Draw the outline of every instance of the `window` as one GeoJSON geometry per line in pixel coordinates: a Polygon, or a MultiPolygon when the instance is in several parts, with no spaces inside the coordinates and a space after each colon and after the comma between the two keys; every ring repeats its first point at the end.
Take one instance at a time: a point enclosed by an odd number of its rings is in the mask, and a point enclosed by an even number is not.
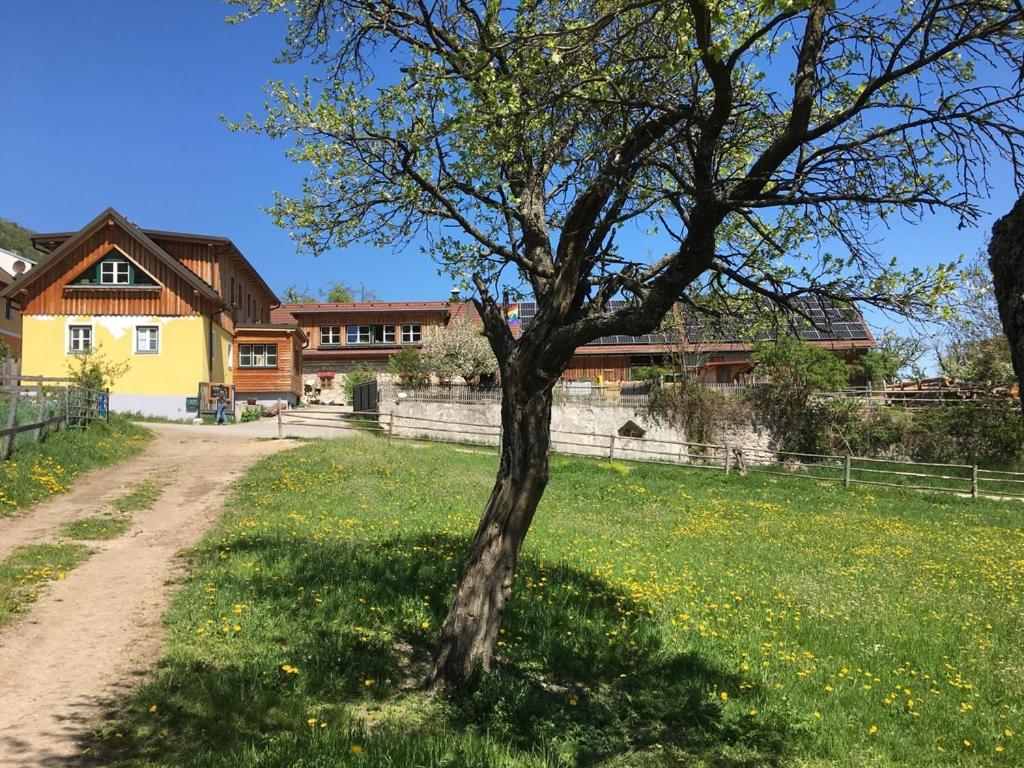
{"type": "Polygon", "coordinates": [[[229,341],[227,345],[227,357],[226,355],[227,363],[227,367],[229,370],[233,368],[233,343],[229,341]]]}
{"type": "Polygon", "coordinates": [[[159,326],[136,326],[136,353],[145,354],[159,353],[159,326]]]}
{"type": "Polygon", "coordinates": [[[103,261],[100,265],[100,280],[101,284],[129,284],[130,280],[129,262],[125,261],[111,259],[103,261]]]}
{"type": "Polygon", "coordinates": [[[387,325],[360,325],[360,326],[346,326],[346,339],[348,344],[395,344],[395,326],[387,325]]]}
{"type": "Polygon", "coordinates": [[[347,344],[367,344],[372,343],[372,326],[367,325],[365,326],[347,326],[347,344]]]}
{"type": "Polygon", "coordinates": [[[407,325],[402,325],[401,338],[403,344],[418,343],[422,341],[421,325],[417,324],[405,324],[407,325]]]}
{"type": "Polygon", "coordinates": [[[92,326],[87,326],[74,325],[69,327],[69,352],[74,353],[87,353],[91,351],[92,347],[92,326]]]}
{"type": "Polygon", "coordinates": [[[277,368],[277,344],[239,344],[239,368],[277,368]]]}
{"type": "Polygon", "coordinates": [[[341,345],[341,326],[320,326],[320,346],[341,345]]]}
{"type": "Polygon", "coordinates": [[[13,307],[12,300],[8,298],[9,299],[5,299],[5,320],[13,320],[13,307]]]}

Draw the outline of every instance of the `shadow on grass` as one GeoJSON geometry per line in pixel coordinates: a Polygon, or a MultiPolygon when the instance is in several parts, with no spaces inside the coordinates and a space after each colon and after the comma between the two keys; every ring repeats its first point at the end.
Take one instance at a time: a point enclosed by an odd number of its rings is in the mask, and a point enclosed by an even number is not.
{"type": "Polygon", "coordinates": [[[119,709],[118,720],[104,726],[90,749],[103,764],[198,766],[370,765],[409,766],[663,766],[703,760],[714,766],[760,766],[778,763],[787,737],[786,725],[728,713],[716,691],[740,697],[739,680],[709,666],[696,655],[669,653],[663,646],[660,626],[648,609],[602,580],[563,566],[548,566],[524,556],[504,625],[496,673],[479,678],[457,695],[430,700],[419,691],[467,542],[442,535],[363,542],[319,541],[283,536],[271,539],[230,541],[197,556],[197,575],[184,587],[168,617],[175,637],[155,676],[119,709]],[[254,613],[241,634],[231,632],[230,603],[243,603],[254,613]],[[206,616],[218,617],[208,634],[190,635],[206,616]]]}

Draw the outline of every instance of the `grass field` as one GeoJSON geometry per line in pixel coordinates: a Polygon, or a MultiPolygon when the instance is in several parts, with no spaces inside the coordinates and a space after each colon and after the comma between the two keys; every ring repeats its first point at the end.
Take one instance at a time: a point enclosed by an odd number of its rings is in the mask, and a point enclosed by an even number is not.
{"type": "Polygon", "coordinates": [[[1024,505],[868,489],[757,475],[742,478],[692,469],[553,458],[551,484],[528,537],[499,646],[500,670],[456,697],[427,699],[419,690],[449,595],[496,469],[494,453],[358,437],[310,444],[263,460],[241,481],[221,523],[194,553],[191,572],[168,613],[169,647],[155,674],[99,733],[93,749],[104,761],[133,766],[587,766],[643,768],[649,766],[975,766],[1024,764],[1024,618],[1024,505]]]}
{"type": "Polygon", "coordinates": [[[65,429],[49,435],[42,443],[27,445],[15,451],[9,461],[0,461],[0,518],[13,514],[52,495],[65,492],[75,477],[82,472],[111,464],[136,454],[151,437],[151,433],[123,418],[112,415],[110,422],[95,421],[86,429],[65,429]]]}

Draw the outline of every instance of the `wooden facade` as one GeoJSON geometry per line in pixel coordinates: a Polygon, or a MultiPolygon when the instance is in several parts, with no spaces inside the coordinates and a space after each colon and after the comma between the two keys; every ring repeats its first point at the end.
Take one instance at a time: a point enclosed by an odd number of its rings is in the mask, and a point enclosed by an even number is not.
{"type": "Polygon", "coordinates": [[[428,330],[447,326],[453,314],[466,313],[463,305],[446,302],[363,302],[357,303],[305,304],[285,304],[271,312],[274,322],[295,322],[308,339],[308,346],[304,352],[304,373],[311,375],[322,372],[345,373],[356,367],[369,367],[385,370],[389,358],[404,347],[420,348],[428,330]],[[348,326],[387,326],[393,329],[394,342],[349,343],[347,331],[348,326]],[[401,329],[403,325],[418,325],[420,329],[420,341],[403,342],[401,329]],[[321,328],[338,328],[338,343],[326,343],[321,328]]]}
{"type": "MultiPolygon", "coordinates": [[[[109,209],[87,226],[88,237],[72,245],[72,254],[58,253],[59,259],[50,258],[42,268],[53,267],[58,270],[42,281],[29,285],[19,299],[26,314],[190,315],[197,314],[216,315],[213,321],[232,333],[236,323],[269,323],[271,308],[279,303],[277,297],[231,241],[222,237],[142,229],[134,226],[109,209]],[[66,285],[80,272],[104,257],[115,247],[159,283],[156,288],[96,286],[92,288],[66,285]]],[[[36,246],[55,253],[80,233],[62,232],[35,235],[32,240],[36,246]]]]}
{"type": "Polygon", "coordinates": [[[239,401],[258,395],[265,400],[268,393],[289,393],[297,400],[302,394],[302,371],[303,349],[306,339],[304,334],[294,326],[265,324],[250,325],[238,324],[236,331],[233,358],[233,380],[239,401]],[[276,364],[272,367],[242,367],[243,348],[251,345],[265,346],[273,344],[276,348],[276,364]]]}

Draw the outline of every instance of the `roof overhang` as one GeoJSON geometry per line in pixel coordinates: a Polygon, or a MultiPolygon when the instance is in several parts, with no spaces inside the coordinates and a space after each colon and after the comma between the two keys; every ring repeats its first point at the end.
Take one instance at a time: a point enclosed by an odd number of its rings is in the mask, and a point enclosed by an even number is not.
{"type": "MultiPolygon", "coordinates": [[[[142,230],[127,219],[112,207],[108,207],[81,229],[62,239],[44,263],[22,274],[10,285],[0,292],[0,296],[13,296],[48,273],[61,260],[62,256],[103,226],[116,225],[151,252],[199,293],[224,309],[227,306],[211,285],[205,282],[157,244],[142,230]]],[[[46,239],[46,235],[33,236],[34,244],[37,237],[46,239]]]]}

